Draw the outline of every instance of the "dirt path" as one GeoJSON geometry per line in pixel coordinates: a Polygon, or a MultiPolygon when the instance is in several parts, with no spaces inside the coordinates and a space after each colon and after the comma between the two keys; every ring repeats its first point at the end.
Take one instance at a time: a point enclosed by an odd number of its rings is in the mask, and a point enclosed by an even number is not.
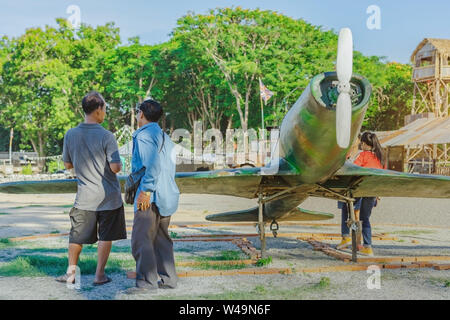
{"type": "MultiPolygon", "coordinates": [[[[108,265],[113,282],[102,287],[92,286],[96,252],[95,246],[83,249],[81,289],[74,290],[54,281],[55,274],[66,267],[67,237],[52,237],[16,242],[4,240],[0,243],[0,299],[262,299],[450,299],[450,271],[437,271],[430,268],[422,269],[411,269],[381,270],[381,289],[368,289],[367,282],[370,276],[366,271],[277,274],[257,275],[236,275],[180,278],[179,287],[173,290],[159,290],[155,295],[127,295],[126,290],[134,285],[134,280],[126,278],[126,272],[134,269],[134,262],[130,253],[130,240],[117,241],[114,245],[108,265]]],[[[380,206],[374,210],[372,219],[375,233],[387,233],[398,240],[373,241],[376,255],[395,256],[450,255],[450,200],[428,199],[383,199],[380,206]]],[[[70,225],[67,215],[75,195],[30,195],[24,196],[0,194],[0,239],[24,236],[68,232],[70,225]]],[[[213,271],[210,262],[231,255],[238,259],[249,259],[232,241],[176,241],[183,236],[221,234],[254,234],[256,229],[252,226],[212,225],[208,227],[196,227],[172,228],[176,258],[179,263],[198,262],[203,264],[195,267],[177,266],[177,272],[213,271]]],[[[266,266],[242,266],[256,270],[283,268],[297,269],[309,267],[339,266],[349,264],[313,250],[310,243],[291,237],[268,238],[267,253],[273,261],[266,266]]],[[[205,224],[204,216],[212,213],[249,208],[256,205],[256,201],[222,196],[182,195],[179,210],[173,217],[172,224],[205,224]]],[[[340,216],[334,201],[310,198],[303,204],[304,208],[334,213],[337,217],[318,225],[298,225],[280,224],[280,233],[339,233],[340,216]]],[[[132,227],[132,207],[126,207],[127,217],[127,226],[132,227]]],[[[259,240],[255,237],[247,238],[259,250],[259,240]]],[[[328,244],[336,244],[338,240],[328,240],[328,244]]]]}

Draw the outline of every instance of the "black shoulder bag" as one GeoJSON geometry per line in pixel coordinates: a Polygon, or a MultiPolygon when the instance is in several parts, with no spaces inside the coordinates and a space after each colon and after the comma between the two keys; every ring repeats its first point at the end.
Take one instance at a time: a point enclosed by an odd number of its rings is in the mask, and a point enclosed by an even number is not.
{"type": "MultiPolygon", "coordinates": [[[[125,188],[125,202],[128,204],[134,204],[134,202],[137,190],[140,184],[141,180],[145,173],[146,168],[142,167],[141,169],[129,175],[125,183],[124,190],[125,188]]],[[[159,151],[160,153],[164,145],[165,139],[164,131],[163,134],[163,142],[161,147],[159,151]]]]}

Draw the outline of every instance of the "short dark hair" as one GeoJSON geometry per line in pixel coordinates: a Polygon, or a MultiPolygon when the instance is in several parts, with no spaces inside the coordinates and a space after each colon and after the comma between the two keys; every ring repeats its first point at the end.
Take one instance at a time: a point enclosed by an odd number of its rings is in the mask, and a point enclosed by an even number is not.
{"type": "Polygon", "coordinates": [[[161,117],[163,113],[163,110],[161,105],[157,102],[151,99],[149,99],[142,102],[139,106],[139,108],[143,113],[146,119],[151,122],[158,122],[161,117]]]}
{"type": "Polygon", "coordinates": [[[82,106],[83,110],[87,115],[90,114],[96,110],[96,109],[101,108],[105,105],[105,101],[102,95],[96,91],[92,91],[86,95],[83,99],[82,102],[82,106]]]}

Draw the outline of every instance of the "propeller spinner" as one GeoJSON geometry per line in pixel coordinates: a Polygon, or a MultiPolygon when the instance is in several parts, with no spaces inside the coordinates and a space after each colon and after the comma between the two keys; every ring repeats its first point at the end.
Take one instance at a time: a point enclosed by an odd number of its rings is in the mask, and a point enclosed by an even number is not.
{"type": "Polygon", "coordinates": [[[351,124],[352,106],[350,94],[350,82],[352,74],[353,52],[353,42],[351,30],[348,28],[341,28],[339,35],[338,42],[337,61],[336,66],[338,81],[338,90],[339,94],[336,107],[336,137],[338,145],[343,149],[349,146],[351,131],[351,124]]]}

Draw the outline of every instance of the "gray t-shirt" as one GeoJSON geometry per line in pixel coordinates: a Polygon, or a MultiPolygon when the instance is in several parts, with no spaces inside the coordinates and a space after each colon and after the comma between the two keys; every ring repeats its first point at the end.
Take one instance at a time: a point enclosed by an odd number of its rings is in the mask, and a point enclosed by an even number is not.
{"type": "Polygon", "coordinates": [[[72,163],[78,180],[77,185],[77,193],[74,206],[79,209],[93,211],[115,210],[122,206],[121,190],[119,182],[116,176],[109,167],[109,163],[119,163],[121,162],[117,143],[113,134],[98,124],[91,124],[81,123],[80,125],[67,131],[64,138],[63,155],[63,161],[72,163]]]}

